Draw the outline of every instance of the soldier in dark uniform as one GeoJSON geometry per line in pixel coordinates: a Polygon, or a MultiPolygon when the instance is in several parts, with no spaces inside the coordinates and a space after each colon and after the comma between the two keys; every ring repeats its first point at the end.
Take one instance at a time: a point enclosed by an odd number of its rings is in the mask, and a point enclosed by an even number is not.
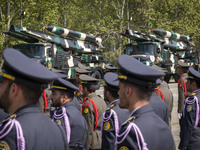
{"type": "MultiPolygon", "coordinates": [[[[164,103],[165,101],[167,105],[169,110],[169,126],[171,130],[171,115],[173,107],[173,95],[169,88],[169,86],[164,80],[164,76],[163,76],[159,78],[161,81],[161,82],[158,86],[157,88],[156,95],[160,96],[164,101],[164,103]]],[[[165,72],[164,69],[156,65],[153,65],[152,68],[161,72],[165,72]]]]}
{"type": "Polygon", "coordinates": [[[98,84],[99,80],[87,75],[81,75],[78,77],[80,77],[83,88],[83,93],[84,99],[83,97],[82,113],[88,125],[88,135],[86,145],[86,150],[101,149],[101,145],[102,141],[101,136],[101,130],[100,132],[102,119],[103,114],[106,110],[107,107],[104,100],[101,97],[97,96],[95,92],[98,84]]]}
{"type": "Polygon", "coordinates": [[[110,72],[109,72],[104,75],[105,84],[104,89],[104,100],[108,101],[109,103],[108,109],[104,112],[103,117],[101,130],[102,132],[102,150],[113,150],[115,149],[116,135],[121,124],[127,120],[128,118],[129,113],[128,109],[121,109],[119,106],[119,97],[118,93],[119,89],[119,81],[116,81],[117,75],[117,74],[110,72]]]}
{"type": "Polygon", "coordinates": [[[189,69],[187,82],[186,83],[187,90],[192,93],[186,100],[183,110],[183,114],[182,123],[183,126],[181,132],[181,138],[180,142],[179,147],[180,150],[199,150],[200,146],[200,124],[199,119],[200,91],[200,73],[192,68],[191,66],[189,69]]]}
{"type": "Polygon", "coordinates": [[[68,144],[66,141],[66,136],[62,127],[54,122],[47,116],[41,113],[37,105],[40,96],[47,84],[53,80],[58,78],[56,75],[43,66],[37,62],[28,58],[20,52],[16,50],[12,49],[6,49],[3,53],[4,63],[2,69],[1,76],[4,78],[1,80],[0,93],[0,107],[4,109],[4,111],[10,114],[11,116],[5,120],[1,122],[0,129],[0,149],[25,150],[45,150],[43,149],[53,150],[57,149],[62,150],[68,149],[68,144]]]}
{"type": "MultiPolygon", "coordinates": [[[[167,105],[165,101],[159,96],[158,97],[156,93],[158,89],[156,87],[155,90],[152,94],[151,99],[150,97],[149,103],[153,108],[155,112],[162,120],[166,122],[167,125],[169,125],[169,110],[167,105]]],[[[159,86],[162,81],[159,79],[157,79],[156,82],[159,86]]]]}
{"type": "Polygon", "coordinates": [[[66,131],[67,139],[68,140],[70,149],[75,150],[83,150],[85,146],[88,129],[87,124],[80,111],[73,103],[74,93],[74,92],[79,89],[74,85],[68,81],[61,78],[59,78],[59,79],[55,81],[50,89],[52,91],[51,98],[52,102],[51,106],[55,107],[55,110],[53,115],[51,115],[51,118],[61,124],[65,130],[66,131]]]}
{"type": "MultiPolygon", "coordinates": [[[[50,112],[49,108],[50,104],[50,99],[51,91],[47,89],[51,88],[50,87],[50,85],[47,86],[49,87],[45,89],[41,95],[39,99],[38,104],[39,107],[41,112],[44,113],[49,116],[49,110],[50,112]]],[[[50,69],[51,71],[56,73],[56,74],[60,76],[60,74],[63,78],[67,78],[68,76],[61,73],[64,73],[64,71],[56,69],[52,69],[54,68],[50,69]]]]}
{"type": "Polygon", "coordinates": [[[181,119],[184,105],[185,101],[185,98],[191,94],[187,92],[186,85],[185,83],[187,82],[186,77],[187,79],[187,74],[189,66],[190,65],[188,65],[182,61],[180,59],[178,62],[178,68],[177,68],[178,70],[177,71],[179,75],[178,86],[178,118],[181,119]]]}
{"type": "Polygon", "coordinates": [[[118,63],[120,68],[118,77],[119,79],[119,91],[120,107],[129,109],[129,114],[130,112],[129,118],[126,122],[122,124],[117,137],[117,149],[122,150],[122,149],[133,150],[137,149],[162,150],[174,150],[174,143],[172,135],[166,123],[157,115],[155,113],[152,107],[149,103],[149,100],[151,96],[153,91],[157,85],[155,80],[164,74],[163,73],[153,69],[140,62],[134,58],[130,56],[126,55],[122,55],[118,57],[118,63]]]}

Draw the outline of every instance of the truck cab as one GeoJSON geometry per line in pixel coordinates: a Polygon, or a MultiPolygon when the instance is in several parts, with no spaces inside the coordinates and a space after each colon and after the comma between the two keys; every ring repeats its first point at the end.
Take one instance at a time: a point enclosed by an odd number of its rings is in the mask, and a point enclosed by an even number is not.
{"type": "Polygon", "coordinates": [[[158,48],[158,44],[155,42],[137,42],[139,43],[131,44],[127,44],[125,50],[124,49],[124,54],[130,55],[137,59],[138,60],[144,63],[145,65],[150,66],[156,63],[157,59],[159,59],[161,56],[160,49],[158,48]]]}
{"type": "Polygon", "coordinates": [[[18,44],[13,46],[14,49],[16,49],[24,54],[30,58],[33,59],[46,66],[49,68],[52,68],[54,64],[53,62],[52,55],[53,55],[52,52],[53,52],[52,48],[52,44],[48,43],[21,43],[23,44],[18,44]]]}

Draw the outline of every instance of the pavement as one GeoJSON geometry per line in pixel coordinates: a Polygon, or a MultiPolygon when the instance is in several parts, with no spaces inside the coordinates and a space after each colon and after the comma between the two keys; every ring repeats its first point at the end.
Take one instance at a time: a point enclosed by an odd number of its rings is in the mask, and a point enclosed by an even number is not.
{"type": "MultiPolygon", "coordinates": [[[[179,134],[180,130],[178,116],[177,117],[178,102],[177,104],[178,98],[178,92],[177,83],[175,83],[172,79],[169,84],[168,84],[172,93],[173,93],[174,100],[173,103],[172,115],[171,124],[171,129],[174,140],[175,141],[176,149],[178,149],[178,145],[180,141],[179,134]]],[[[96,91],[97,95],[100,95],[103,99],[103,87],[100,87],[100,89],[96,91]]]]}

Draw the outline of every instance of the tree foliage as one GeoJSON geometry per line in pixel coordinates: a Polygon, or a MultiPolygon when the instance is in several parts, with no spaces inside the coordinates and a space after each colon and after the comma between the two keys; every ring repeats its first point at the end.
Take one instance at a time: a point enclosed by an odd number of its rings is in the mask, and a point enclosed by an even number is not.
{"type": "MultiPolygon", "coordinates": [[[[2,33],[8,31],[10,24],[21,25],[21,19],[23,19],[23,26],[34,29],[44,31],[44,26],[59,26],[74,30],[99,36],[103,39],[103,51],[109,53],[114,53],[118,54],[123,52],[123,45],[127,44],[127,39],[123,37],[119,34],[129,27],[131,29],[147,33],[150,33],[151,29],[161,29],[187,35],[194,33],[193,41],[198,49],[199,48],[200,32],[200,8],[199,10],[200,0],[194,0],[190,1],[186,0],[47,0],[49,1],[41,0],[1,0],[0,7],[0,52],[6,47],[10,47],[20,41],[18,41],[2,33]],[[25,12],[25,16],[22,16],[23,12],[25,12]]],[[[111,61],[109,57],[106,61],[111,61]]]]}

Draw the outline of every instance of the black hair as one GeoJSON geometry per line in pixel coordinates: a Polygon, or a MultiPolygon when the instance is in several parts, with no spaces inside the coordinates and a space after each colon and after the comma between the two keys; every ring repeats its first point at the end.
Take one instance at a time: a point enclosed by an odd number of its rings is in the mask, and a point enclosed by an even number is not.
{"type": "Polygon", "coordinates": [[[88,92],[91,93],[95,92],[97,88],[97,85],[93,84],[82,84],[82,86],[87,88],[88,92]]]}
{"type": "Polygon", "coordinates": [[[112,97],[117,99],[118,98],[119,98],[118,92],[119,90],[120,89],[116,87],[115,89],[108,86],[107,87],[106,85],[104,90],[109,91],[112,97]]]}
{"type": "Polygon", "coordinates": [[[68,98],[73,99],[74,95],[74,92],[70,91],[63,90],[59,90],[61,94],[62,95],[66,94],[68,98]]]}
{"type": "Polygon", "coordinates": [[[120,80],[121,82],[125,84],[125,86],[131,86],[135,88],[136,89],[136,93],[139,99],[142,100],[147,100],[145,99],[149,100],[151,98],[152,92],[155,90],[153,89],[148,89],[144,87],[140,86],[130,82],[128,82],[125,80],[120,80]]]}
{"type": "Polygon", "coordinates": [[[198,89],[199,87],[200,89],[200,80],[197,80],[188,78],[188,79],[190,82],[191,85],[194,81],[196,84],[198,89]]]}
{"type": "MultiPolygon", "coordinates": [[[[19,83],[16,83],[21,89],[25,100],[30,104],[34,104],[38,103],[40,97],[43,91],[40,89],[33,89],[23,85],[19,83]]],[[[10,85],[11,84],[16,82],[10,81],[10,85]]]]}

